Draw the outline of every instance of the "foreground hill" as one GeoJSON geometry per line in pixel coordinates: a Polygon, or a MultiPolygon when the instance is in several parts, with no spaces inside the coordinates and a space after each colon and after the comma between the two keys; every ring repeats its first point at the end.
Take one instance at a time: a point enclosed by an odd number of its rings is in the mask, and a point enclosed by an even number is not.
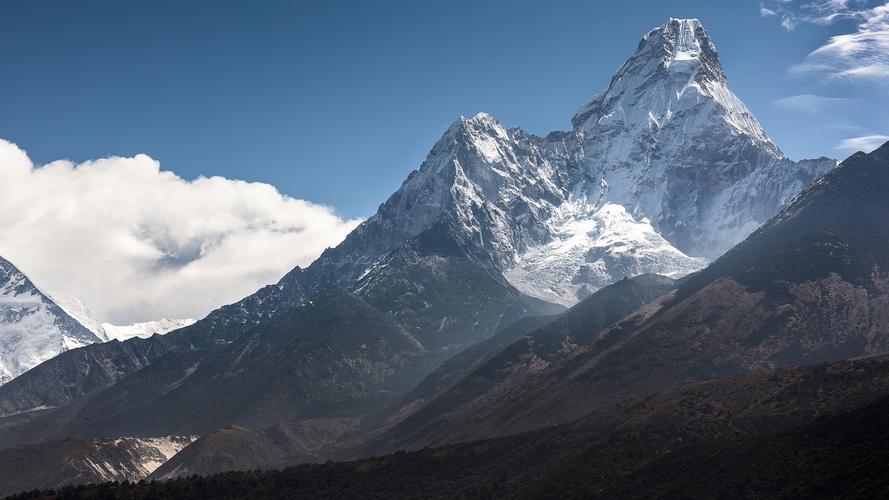
{"type": "MultiPolygon", "coordinates": [[[[773,498],[799,497],[816,498],[865,498],[886,492],[889,427],[884,416],[889,407],[889,358],[883,357],[804,367],[773,369],[710,382],[701,383],[596,411],[575,423],[501,438],[350,462],[300,466],[268,473],[244,472],[125,485],[87,486],[63,491],[59,498],[452,498],[514,497],[518,498],[663,497],[705,498],[722,497],[773,498]]],[[[34,493],[18,498],[56,498],[56,493],[34,493]]]]}

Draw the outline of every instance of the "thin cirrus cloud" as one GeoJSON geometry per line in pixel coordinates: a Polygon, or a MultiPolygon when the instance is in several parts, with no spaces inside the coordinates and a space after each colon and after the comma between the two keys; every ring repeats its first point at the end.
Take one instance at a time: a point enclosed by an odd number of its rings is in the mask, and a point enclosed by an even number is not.
{"type": "Polygon", "coordinates": [[[836,149],[848,151],[862,151],[868,153],[876,149],[888,141],[889,141],[889,136],[877,134],[879,135],[872,135],[849,138],[841,141],[836,147],[836,149]]]}
{"type": "Polygon", "coordinates": [[[807,94],[800,94],[776,100],[774,103],[778,108],[805,114],[815,115],[834,110],[838,107],[855,101],[856,99],[835,97],[828,97],[819,95],[807,94]]]}
{"type": "Polygon", "coordinates": [[[142,154],[130,158],[112,157],[77,164],[63,160],[35,167],[25,152],[12,143],[0,139],[0,254],[18,266],[45,290],[79,298],[102,321],[124,323],[171,317],[200,317],[216,307],[234,301],[277,279],[295,266],[308,264],[327,247],[338,243],[361,221],[341,219],[330,208],[280,194],[272,185],[216,177],[185,180],[171,172],[161,170],[158,162],[142,154]]]}
{"type": "Polygon", "coordinates": [[[815,74],[823,77],[828,81],[837,81],[874,84],[883,87],[889,87],[889,4],[885,0],[878,2],[859,0],[779,1],[766,2],[760,6],[760,12],[768,11],[781,18],[784,29],[792,30],[800,23],[827,25],[840,21],[855,21],[856,31],[830,37],[825,43],[812,52],[802,61],[791,68],[791,73],[808,75],[815,74]]]}

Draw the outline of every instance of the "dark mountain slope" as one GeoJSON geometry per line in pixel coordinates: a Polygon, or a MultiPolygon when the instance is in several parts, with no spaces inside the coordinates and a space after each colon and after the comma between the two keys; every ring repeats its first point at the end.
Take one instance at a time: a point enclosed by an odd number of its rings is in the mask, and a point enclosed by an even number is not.
{"type": "MultiPolygon", "coordinates": [[[[460,436],[448,423],[450,419],[471,421],[478,407],[497,406],[497,399],[508,395],[513,387],[522,387],[527,379],[533,379],[537,373],[564,357],[565,353],[597,334],[600,330],[621,319],[642,305],[666,293],[675,286],[675,282],[665,276],[643,275],[621,281],[598,291],[554,320],[506,346],[496,353],[482,351],[485,361],[472,363],[473,370],[467,374],[461,374],[459,381],[443,392],[424,391],[426,381],[413,391],[396,414],[403,414],[427,401],[421,409],[362,449],[365,454],[435,445],[460,440],[460,436]]],[[[470,436],[474,432],[470,424],[465,430],[470,436]]],[[[441,370],[434,376],[442,377],[441,370]]],[[[467,351],[463,356],[475,351],[467,351]]]]}
{"type": "Polygon", "coordinates": [[[0,388],[0,409],[3,417],[40,408],[51,408],[61,406],[77,398],[112,384],[119,379],[144,367],[165,354],[175,350],[190,350],[191,342],[182,342],[178,335],[154,336],[148,339],[132,339],[124,342],[112,341],[65,352],[25,373],[0,388]]]}
{"type": "Polygon", "coordinates": [[[523,318],[505,327],[491,338],[473,345],[447,360],[426,377],[413,389],[402,397],[390,408],[384,414],[387,420],[394,422],[408,415],[459,382],[466,376],[488,361],[518,339],[553,321],[559,316],[536,316],[523,318]]]}
{"type": "MultiPolygon", "coordinates": [[[[93,427],[93,418],[101,426],[111,422],[113,426],[121,419],[133,414],[139,414],[147,409],[154,402],[179,384],[215,353],[213,349],[190,351],[168,351],[150,364],[120,379],[112,386],[115,397],[105,397],[110,389],[92,391],[61,407],[34,411],[0,420],[0,445],[7,446],[14,444],[35,443],[83,434],[82,429],[93,427]]],[[[123,435],[98,432],[92,434],[101,437],[123,435]]]]}
{"type": "Polygon", "coordinates": [[[255,430],[238,427],[229,427],[215,431],[203,436],[158,469],[154,476],[160,479],[197,474],[203,475],[234,470],[273,469],[301,463],[322,461],[342,454],[342,449],[350,449],[350,444],[336,444],[339,440],[347,438],[347,434],[362,436],[366,432],[390,425],[420,407],[426,398],[430,398],[456,383],[466,372],[498,352],[502,346],[552,320],[551,317],[533,317],[520,320],[504,329],[492,338],[462,352],[439,367],[418,386],[393,404],[373,413],[362,421],[339,419],[321,419],[304,421],[293,424],[279,424],[268,428],[255,430]]]}
{"type": "MultiPolygon", "coordinates": [[[[102,436],[131,435],[161,435],[179,433],[201,433],[232,424],[259,427],[326,414],[356,414],[365,406],[389,399],[389,394],[406,390],[405,382],[396,375],[424,351],[422,345],[393,319],[342,290],[330,288],[318,293],[304,306],[283,314],[243,335],[206,361],[189,368],[187,373],[156,391],[157,384],[146,383],[142,372],[134,374],[135,384],[125,379],[95,397],[79,411],[71,426],[59,431],[67,435],[102,436]]],[[[166,378],[172,371],[159,368],[166,378]]]]}

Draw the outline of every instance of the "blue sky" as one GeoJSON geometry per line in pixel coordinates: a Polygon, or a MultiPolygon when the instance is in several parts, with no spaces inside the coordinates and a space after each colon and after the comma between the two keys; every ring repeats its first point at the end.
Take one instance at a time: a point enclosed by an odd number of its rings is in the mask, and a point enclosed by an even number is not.
{"type": "Polygon", "coordinates": [[[749,105],[779,146],[793,158],[847,155],[835,147],[846,138],[889,133],[887,92],[876,85],[856,82],[828,82],[821,76],[790,71],[831,36],[854,31],[860,20],[848,19],[825,25],[797,21],[791,32],[781,26],[781,15],[763,17],[760,2],[666,1],[593,2],[589,1],[392,2],[258,2],[10,1],[0,1],[0,48],[4,69],[0,85],[0,137],[20,145],[37,164],[61,158],[79,161],[106,156],[145,153],[184,178],[213,175],[272,183],[287,195],[333,206],[344,217],[367,217],[421,160],[433,143],[455,117],[487,110],[506,125],[519,125],[537,134],[567,127],[575,108],[606,85],[614,70],[630,55],[642,34],[668,17],[699,17],[715,40],[734,91],[749,105]]]}

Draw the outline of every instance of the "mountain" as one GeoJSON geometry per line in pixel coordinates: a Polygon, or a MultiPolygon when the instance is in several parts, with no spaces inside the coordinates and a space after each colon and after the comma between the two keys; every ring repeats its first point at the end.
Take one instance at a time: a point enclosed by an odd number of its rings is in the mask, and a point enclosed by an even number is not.
{"type": "MultiPolygon", "coordinates": [[[[889,405],[889,360],[886,356],[810,366],[769,369],[713,381],[686,385],[663,393],[603,408],[569,424],[506,437],[352,461],[297,466],[270,472],[236,472],[153,483],[108,484],[65,491],[65,498],[284,498],[298,491],[301,498],[814,498],[876,498],[884,496],[889,482],[885,476],[887,427],[885,415],[889,405]]],[[[47,498],[33,494],[20,498],[47,498]]]]}
{"type": "Polygon", "coordinates": [[[91,440],[69,439],[33,445],[0,449],[0,495],[8,495],[26,490],[53,488],[75,484],[101,483],[108,481],[137,481],[145,478],[195,438],[186,436],[169,436],[158,438],[121,438],[110,440],[91,440]]]}
{"type": "Polygon", "coordinates": [[[101,341],[98,337],[70,316],[48,296],[42,292],[30,281],[28,277],[7,260],[0,258],[0,386],[36,365],[57,355],[61,352],[101,341]]]}
{"type": "Polygon", "coordinates": [[[889,275],[889,227],[883,222],[889,219],[889,143],[869,154],[856,153],[812,185],[760,229],[703,270],[683,280],[677,288],[599,332],[582,323],[567,326],[562,336],[578,340],[565,344],[551,356],[527,356],[539,348],[522,339],[476,370],[425,407],[435,410],[437,419],[419,420],[421,427],[410,427],[411,418],[393,429],[383,438],[408,447],[433,442],[464,441],[517,432],[567,422],[627,397],[642,396],[685,383],[718,378],[771,367],[817,363],[889,352],[889,275]],[[512,352],[527,366],[521,377],[511,377],[511,364],[497,361],[512,352]]]}

